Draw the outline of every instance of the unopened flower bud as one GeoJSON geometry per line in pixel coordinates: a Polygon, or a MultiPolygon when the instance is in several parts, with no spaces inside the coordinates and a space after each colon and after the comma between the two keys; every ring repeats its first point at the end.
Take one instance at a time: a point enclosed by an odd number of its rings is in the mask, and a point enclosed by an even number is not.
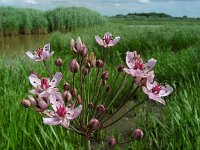
{"type": "Polygon", "coordinates": [[[100,128],[100,124],[98,120],[94,118],[90,120],[88,124],[88,127],[93,130],[96,130],[100,128]]]}
{"type": "Polygon", "coordinates": [[[116,139],[113,137],[111,137],[108,141],[108,145],[111,149],[112,148],[114,147],[116,143],[116,139]]]}
{"type": "Polygon", "coordinates": [[[109,76],[109,72],[108,71],[104,71],[101,77],[103,81],[104,80],[107,80],[109,76]]]}
{"type": "Polygon", "coordinates": [[[29,100],[28,100],[25,99],[21,101],[21,103],[25,108],[29,108],[31,104],[29,100]]]}
{"type": "Polygon", "coordinates": [[[62,66],[62,59],[58,58],[55,62],[55,65],[59,67],[62,66]]]}
{"type": "Polygon", "coordinates": [[[118,72],[123,72],[123,69],[126,67],[122,64],[121,63],[118,67],[118,72]]]}
{"type": "Polygon", "coordinates": [[[63,94],[63,96],[64,100],[69,101],[72,99],[72,96],[70,92],[69,91],[65,91],[63,94]]]}
{"type": "Polygon", "coordinates": [[[64,86],[64,90],[67,91],[71,88],[70,87],[69,83],[65,83],[64,86]]]}
{"type": "Polygon", "coordinates": [[[72,88],[70,92],[73,97],[76,96],[77,92],[76,88],[72,88]]]}
{"type": "Polygon", "coordinates": [[[94,104],[91,102],[88,104],[88,108],[93,109],[94,108],[94,104]]]}
{"type": "Polygon", "coordinates": [[[38,104],[41,110],[43,111],[48,108],[48,104],[41,98],[40,97],[36,100],[38,100],[38,104]]]}
{"type": "Polygon", "coordinates": [[[87,55],[87,48],[85,46],[81,52],[82,57],[86,57],[87,55]]]}
{"type": "Polygon", "coordinates": [[[135,129],[132,135],[132,139],[133,138],[136,140],[141,140],[143,138],[144,134],[142,130],[140,129],[135,129]]]}
{"type": "Polygon", "coordinates": [[[106,87],[106,92],[108,93],[110,90],[110,86],[108,84],[106,87]]]}
{"type": "Polygon", "coordinates": [[[82,71],[83,75],[87,75],[89,71],[89,69],[88,68],[84,68],[82,71]]]}
{"type": "Polygon", "coordinates": [[[79,65],[76,59],[74,59],[70,62],[69,67],[70,71],[73,73],[77,73],[79,69],[79,65]]]}
{"type": "Polygon", "coordinates": [[[78,95],[77,98],[77,103],[80,105],[82,105],[82,100],[80,95],[78,95]]]}
{"type": "Polygon", "coordinates": [[[96,66],[99,68],[103,68],[104,66],[104,62],[100,59],[96,61],[96,66]]]}
{"type": "Polygon", "coordinates": [[[97,106],[97,111],[102,114],[104,114],[106,111],[105,107],[103,107],[105,106],[101,104],[97,106]]]}
{"type": "Polygon", "coordinates": [[[37,101],[35,99],[32,95],[30,95],[28,96],[30,101],[33,106],[36,106],[37,105],[37,101]]]}

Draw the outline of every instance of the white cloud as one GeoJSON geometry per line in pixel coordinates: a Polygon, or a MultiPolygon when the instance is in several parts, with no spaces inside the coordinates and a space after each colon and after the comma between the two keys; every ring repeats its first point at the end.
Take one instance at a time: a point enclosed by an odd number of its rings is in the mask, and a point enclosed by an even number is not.
{"type": "Polygon", "coordinates": [[[35,0],[25,0],[22,2],[29,4],[37,4],[39,3],[35,0]]]}
{"type": "Polygon", "coordinates": [[[151,1],[149,0],[137,0],[141,3],[149,3],[151,1]]]}

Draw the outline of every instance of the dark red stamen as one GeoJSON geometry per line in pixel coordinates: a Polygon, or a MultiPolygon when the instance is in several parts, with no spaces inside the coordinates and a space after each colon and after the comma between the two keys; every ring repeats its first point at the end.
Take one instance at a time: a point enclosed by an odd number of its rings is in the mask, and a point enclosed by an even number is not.
{"type": "Polygon", "coordinates": [[[57,112],[55,113],[59,114],[57,115],[61,117],[65,117],[65,116],[67,113],[66,108],[63,106],[59,106],[61,107],[57,108],[57,112]]]}

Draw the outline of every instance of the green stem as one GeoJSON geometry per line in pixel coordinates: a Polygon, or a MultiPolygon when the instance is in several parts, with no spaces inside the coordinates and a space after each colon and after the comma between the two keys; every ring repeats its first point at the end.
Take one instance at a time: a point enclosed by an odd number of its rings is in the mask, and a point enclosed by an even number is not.
{"type": "Polygon", "coordinates": [[[49,74],[50,78],[52,78],[52,75],[48,66],[45,61],[44,59],[43,62],[49,74]]]}
{"type": "Polygon", "coordinates": [[[91,150],[91,145],[90,141],[87,137],[83,136],[84,140],[83,138],[84,142],[84,149],[87,150],[91,150]]]}

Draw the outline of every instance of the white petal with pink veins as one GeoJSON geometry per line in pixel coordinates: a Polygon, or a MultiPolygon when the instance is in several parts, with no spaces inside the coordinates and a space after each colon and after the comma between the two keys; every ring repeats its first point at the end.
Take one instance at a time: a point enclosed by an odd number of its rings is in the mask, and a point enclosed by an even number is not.
{"type": "Polygon", "coordinates": [[[31,84],[35,87],[36,87],[36,88],[41,86],[41,81],[38,77],[37,75],[32,73],[29,77],[29,80],[31,84]]]}
{"type": "Polygon", "coordinates": [[[67,111],[67,118],[71,120],[72,119],[73,119],[77,118],[80,114],[82,110],[82,105],[80,105],[74,109],[66,107],[67,111]]]}
{"type": "Polygon", "coordinates": [[[160,96],[168,96],[171,92],[172,94],[173,88],[168,85],[164,86],[163,87],[162,85],[161,90],[159,93],[160,96]]]}
{"type": "Polygon", "coordinates": [[[61,123],[61,121],[58,117],[55,117],[51,118],[43,118],[43,123],[50,125],[57,125],[61,123]]]}
{"type": "Polygon", "coordinates": [[[144,93],[148,95],[149,94],[151,93],[151,90],[149,90],[145,87],[143,85],[142,89],[144,93]]]}
{"type": "Polygon", "coordinates": [[[61,126],[65,126],[63,127],[68,128],[70,124],[70,120],[69,120],[66,118],[64,118],[61,124],[63,125],[61,126]]]}
{"type": "Polygon", "coordinates": [[[149,70],[153,69],[153,68],[157,62],[158,61],[152,58],[149,60],[148,61],[148,62],[144,64],[144,68],[145,70],[149,70]]]}
{"type": "Polygon", "coordinates": [[[129,52],[129,50],[126,54],[126,62],[127,66],[131,69],[134,68],[135,64],[135,61],[133,59],[135,56],[133,52],[129,52]]]}
{"type": "Polygon", "coordinates": [[[76,47],[78,52],[81,52],[83,48],[83,45],[80,37],[78,37],[76,41],[77,45],[76,47]]]}
{"type": "Polygon", "coordinates": [[[158,98],[157,101],[158,102],[164,105],[165,105],[165,101],[161,98],[158,98]]]}
{"type": "Polygon", "coordinates": [[[31,51],[27,51],[26,54],[27,56],[33,60],[35,60],[37,58],[31,51]]]}
{"type": "Polygon", "coordinates": [[[110,46],[114,46],[115,45],[119,42],[120,38],[119,36],[117,37],[115,37],[115,38],[110,45],[110,46]]]}
{"type": "Polygon", "coordinates": [[[64,101],[62,100],[57,99],[56,95],[52,94],[51,93],[49,100],[50,98],[50,103],[51,105],[55,112],[56,110],[57,112],[57,108],[61,107],[59,106],[64,106],[64,101]]]}
{"type": "Polygon", "coordinates": [[[103,41],[99,36],[95,36],[96,41],[100,46],[104,46],[104,42],[103,41]]]}
{"type": "Polygon", "coordinates": [[[62,73],[61,72],[57,72],[54,76],[50,83],[51,87],[56,87],[62,78],[62,73]]]}
{"type": "Polygon", "coordinates": [[[131,74],[131,69],[125,68],[122,70],[128,74],[131,74]]]}

